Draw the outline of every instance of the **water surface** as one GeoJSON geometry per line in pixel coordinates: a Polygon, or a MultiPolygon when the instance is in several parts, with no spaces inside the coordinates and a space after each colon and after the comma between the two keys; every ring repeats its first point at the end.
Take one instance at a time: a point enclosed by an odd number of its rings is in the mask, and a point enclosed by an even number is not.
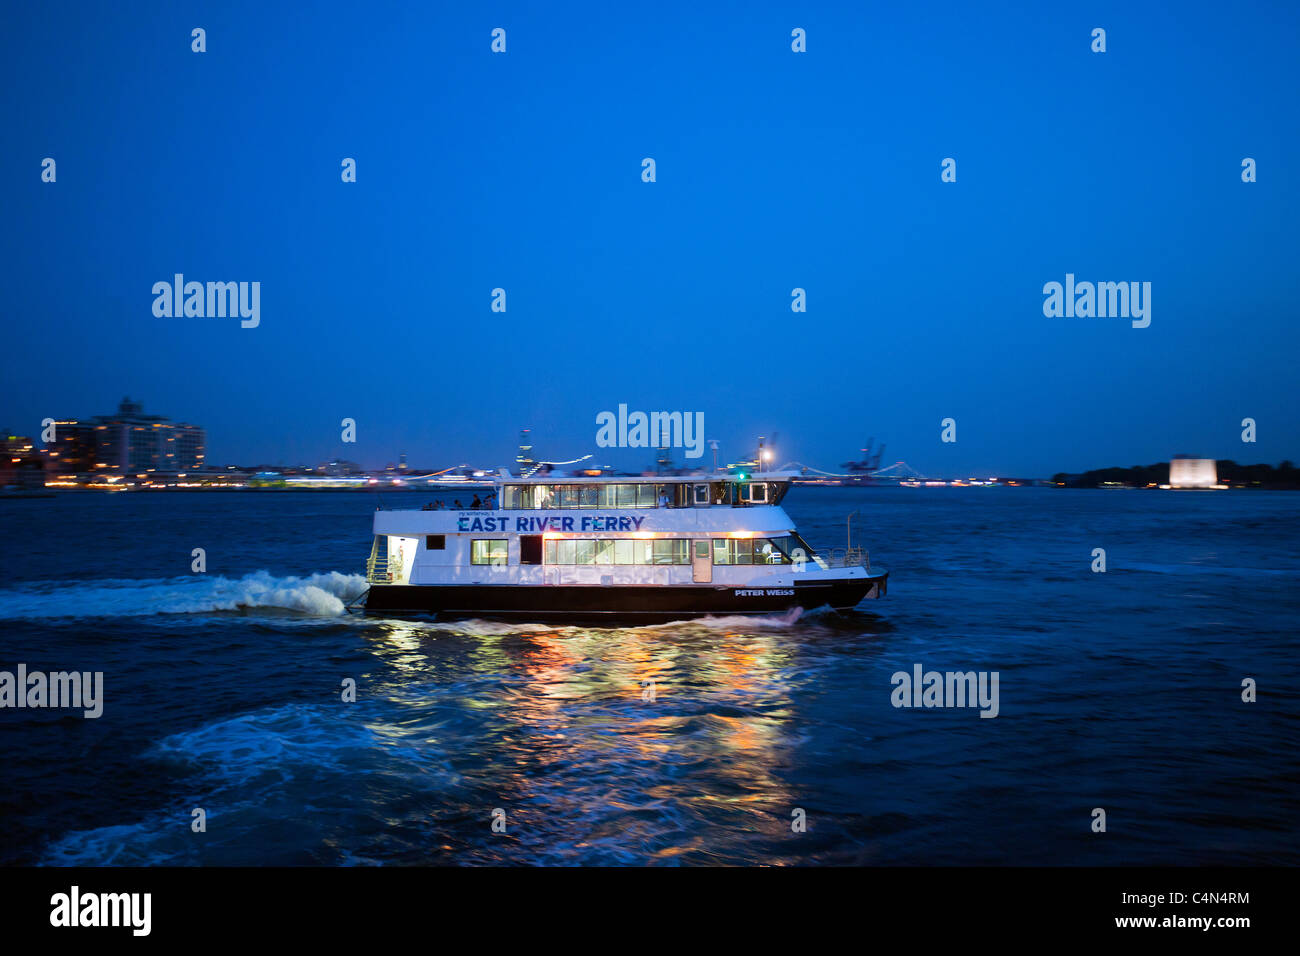
{"type": "MultiPolygon", "coordinates": [[[[1295,821],[1300,818],[1296,638],[1300,565],[1300,495],[1262,492],[1194,493],[1003,489],[793,489],[784,504],[814,546],[843,546],[846,513],[861,510],[854,533],[891,572],[889,596],[849,615],[814,612],[771,620],[739,618],[617,629],[466,622],[437,624],[345,615],[342,603],[361,591],[375,497],[367,493],[132,493],[0,502],[0,668],[103,670],[105,715],[96,721],[55,711],[0,711],[5,783],[0,791],[1,863],[84,864],[1191,864],[1300,863],[1295,821]],[[894,709],[890,675],[919,663],[926,669],[999,672],[1000,716],[982,720],[975,709],[894,709]],[[207,550],[207,574],[189,572],[194,547],[207,550]],[[1259,702],[1241,702],[1242,678],[1258,681],[1259,702]],[[190,832],[192,808],[207,810],[207,833],[190,832]],[[1107,833],[1091,833],[1092,808],[1106,808],[1107,833]],[[340,701],[345,678],[357,681],[357,703],[340,701]],[[1096,547],[1106,549],[1107,573],[1090,571],[1096,547]],[[807,833],[791,832],[794,810],[807,814],[807,833]],[[506,833],[490,829],[496,809],[505,811],[506,833]]],[[[385,504],[417,507],[425,498],[385,495],[385,504]]]]}

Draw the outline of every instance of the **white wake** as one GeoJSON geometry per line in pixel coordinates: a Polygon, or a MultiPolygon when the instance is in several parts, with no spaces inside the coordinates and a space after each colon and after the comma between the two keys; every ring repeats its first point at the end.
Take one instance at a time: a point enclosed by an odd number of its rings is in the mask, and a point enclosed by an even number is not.
{"type": "Polygon", "coordinates": [[[26,587],[0,590],[0,619],[41,619],[65,617],[122,617],[240,610],[246,608],[277,608],[314,616],[336,616],[344,613],[344,604],[365,591],[366,581],[362,575],[333,572],[317,573],[304,577],[289,576],[277,577],[264,570],[233,579],[217,575],[198,574],[168,579],[123,580],[115,579],[68,582],[34,582],[26,587]]]}

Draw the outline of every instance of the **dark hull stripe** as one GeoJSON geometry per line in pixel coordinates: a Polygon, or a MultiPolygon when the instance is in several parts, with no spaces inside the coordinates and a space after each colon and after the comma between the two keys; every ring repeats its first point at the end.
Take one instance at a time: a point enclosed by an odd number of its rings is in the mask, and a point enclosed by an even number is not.
{"type": "Polygon", "coordinates": [[[821,583],[798,584],[792,587],[742,587],[699,585],[674,586],[658,585],[621,586],[403,585],[373,585],[367,594],[365,608],[368,613],[519,619],[538,621],[614,620],[620,618],[642,622],[708,616],[780,614],[797,607],[807,610],[825,606],[843,610],[853,608],[865,598],[885,595],[887,572],[869,578],[821,583]]]}

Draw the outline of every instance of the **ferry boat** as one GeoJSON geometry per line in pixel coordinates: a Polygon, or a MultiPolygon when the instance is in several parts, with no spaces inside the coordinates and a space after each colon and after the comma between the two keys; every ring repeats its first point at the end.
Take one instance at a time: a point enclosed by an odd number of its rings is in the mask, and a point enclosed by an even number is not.
{"type": "Polygon", "coordinates": [[[376,510],[373,525],[374,539],[366,568],[369,588],[363,597],[366,613],[539,621],[656,622],[703,616],[772,614],[825,607],[844,610],[886,593],[888,571],[871,568],[867,552],[853,547],[818,553],[803,540],[781,505],[795,473],[719,474],[664,477],[514,477],[502,469],[483,508],[450,510],[376,510]]]}

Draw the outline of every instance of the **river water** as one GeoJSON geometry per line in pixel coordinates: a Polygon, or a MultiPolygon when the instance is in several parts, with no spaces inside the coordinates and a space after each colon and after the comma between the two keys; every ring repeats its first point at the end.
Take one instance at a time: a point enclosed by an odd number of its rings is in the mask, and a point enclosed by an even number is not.
{"type": "MultiPolygon", "coordinates": [[[[0,669],[103,671],[103,716],[51,710],[0,710],[4,784],[0,791],[0,862],[55,864],[1299,864],[1300,777],[1297,637],[1300,495],[1284,493],[800,487],[784,505],[812,545],[843,546],[847,513],[876,564],[892,569],[888,596],[846,616],[823,612],[609,629],[468,622],[436,624],[347,615],[342,604],[361,590],[376,497],[368,493],[125,493],[0,502],[0,669]],[[969,707],[894,707],[892,675],[929,670],[998,673],[998,716],[969,707]],[[192,548],[206,549],[207,573],[191,573],[192,548]],[[1245,678],[1257,682],[1257,701],[1241,700],[1245,678]],[[1106,550],[1106,572],[1093,572],[1094,548],[1106,550]],[[356,680],[357,701],[341,700],[344,680],[356,680]],[[192,831],[195,808],[204,810],[207,832],[192,831]],[[1095,809],[1105,810],[1105,832],[1094,832],[1095,809]]],[[[385,495],[385,506],[418,507],[427,497],[385,495]]]]}

